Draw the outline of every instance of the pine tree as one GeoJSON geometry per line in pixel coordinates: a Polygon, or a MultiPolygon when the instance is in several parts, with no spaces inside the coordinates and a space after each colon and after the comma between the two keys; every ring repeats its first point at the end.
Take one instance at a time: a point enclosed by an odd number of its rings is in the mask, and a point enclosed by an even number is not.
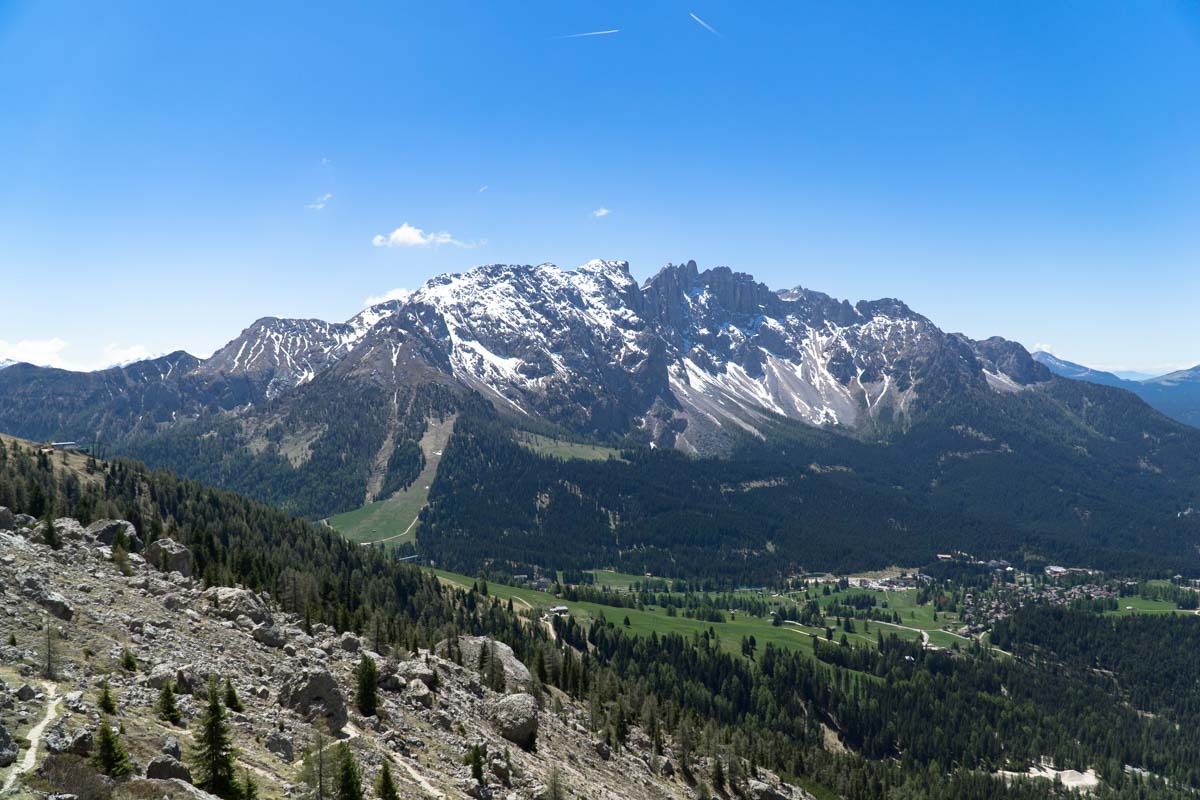
{"type": "Polygon", "coordinates": [[[62,544],[57,528],[53,518],[53,511],[49,511],[44,521],[44,529],[43,536],[45,544],[53,550],[57,550],[61,548],[62,544]]]}
{"type": "Polygon", "coordinates": [[[118,779],[128,776],[133,770],[127,754],[109,723],[106,716],[101,722],[97,734],[97,751],[93,761],[98,769],[107,776],[118,779]]]}
{"type": "Polygon", "coordinates": [[[484,780],[483,769],[483,758],[481,748],[477,745],[473,745],[470,749],[465,760],[467,765],[470,767],[473,779],[482,786],[484,780]]]}
{"type": "Polygon", "coordinates": [[[97,703],[98,708],[106,714],[113,715],[117,714],[117,708],[115,700],[111,692],[108,682],[104,681],[101,685],[101,689],[97,703]]]}
{"type": "Polygon", "coordinates": [[[127,671],[133,672],[137,671],[137,662],[135,657],[131,651],[127,648],[125,648],[122,653],[121,660],[121,667],[127,671]]]}
{"type": "Polygon", "coordinates": [[[363,800],[363,792],[361,784],[361,776],[358,767],[348,743],[341,743],[340,748],[340,759],[335,796],[335,800],[363,800]]]}
{"type": "Polygon", "coordinates": [[[215,679],[208,686],[206,708],[194,737],[196,744],[193,758],[197,775],[195,785],[226,800],[238,800],[241,792],[235,774],[235,750],[225,717],[225,710],[221,702],[221,695],[215,679]]]}
{"type": "Polygon", "coordinates": [[[248,771],[244,772],[241,788],[241,800],[258,800],[259,795],[257,783],[253,779],[248,771]]]}
{"type": "Polygon", "coordinates": [[[375,786],[376,794],[380,800],[399,800],[398,792],[392,776],[389,761],[385,758],[382,764],[381,770],[375,786]]]}
{"type": "Polygon", "coordinates": [[[157,704],[156,709],[160,716],[166,721],[174,725],[179,725],[182,721],[182,716],[177,707],[172,683],[169,681],[162,686],[157,704]]]}
{"type": "Polygon", "coordinates": [[[356,670],[357,682],[356,704],[360,712],[365,716],[374,716],[377,712],[378,695],[377,697],[378,676],[377,667],[374,659],[364,654],[356,670]]]}
{"type": "Polygon", "coordinates": [[[224,686],[224,704],[229,710],[240,713],[245,710],[230,679],[227,676],[224,686]]]}

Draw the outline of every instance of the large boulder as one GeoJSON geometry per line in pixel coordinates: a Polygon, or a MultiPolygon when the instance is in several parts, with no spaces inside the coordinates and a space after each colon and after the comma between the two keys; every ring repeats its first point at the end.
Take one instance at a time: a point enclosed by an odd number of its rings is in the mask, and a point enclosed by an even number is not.
{"type": "Polygon", "coordinates": [[[749,800],[787,800],[787,797],[774,787],[760,780],[752,778],[746,782],[745,795],[749,800]]]}
{"type": "Polygon", "coordinates": [[[88,755],[93,745],[93,737],[91,732],[82,728],[69,728],[63,719],[45,734],[44,741],[49,752],[55,754],[69,753],[73,755],[84,756],[88,755]]]}
{"type": "Polygon", "coordinates": [[[310,722],[319,717],[324,718],[332,730],[337,731],[342,729],[348,720],[345,701],[335,680],[328,670],[321,667],[313,667],[302,670],[285,680],[279,694],[279,704],[298,713],[310,722]]]}
{"type": "Polygon", "coordinates": [[[6,531],[15,530],[17,526],[16,522],[16,518],[14,514],[8,507],[0,506],[0,530],[6,531]]]}
{"type": "Polygon", "coordinates": [[[19,751],[17,744],[12,739],[6,728],[0,724],[0,769],[9,766],[15,762],[19,751]]]}
{"type": "Polygon", "coordinates": [[[228,587],[213,587],[204,592],[203,596],[215,613],[226,619],[235,620],[243,616],[255,623],[259,624],[272,622],[272,614],[257,594],[247,589],[228,587]]]}
{"type": "Polygon", "coordinates": [[[110,547],[120,532],[123,537],[129,551],[135,552],[140,551],[143,545],[134,525],[126,520],[103,519],[94,522],[86,528],[85,534],[110,547]]]}
{"type": "Polygon", "coordinates": [[[169,538],[164,537],[151,542],[145,549],[143,556],[149,564],[165,572],[177,572],[187,578],[193,575],[191,554],[187,547],[169,538]]]}
{"type": "Polygon", "coordinates": [[[394,663],[388,663],[383,667],[380,685],[386,689],[396,691],[406,688],[412,680],[419,680],[432,690],[438,681],[435,671],[430,665],[419,659],[412,659],[394,663]]]}
{"type": "Polygon", "coordinates": [[[294,759],[294,745],[292,739],[277,730],[268,735],[265,744],[266,749],[277,756],[286,763],[291,763],[294,759]]]}
{"type": "MultiPolygon", "coordinates": [[[[460,636],[457,640],[457,646],[463,666],[474,669],[478,669],[485,659],[481,659],[481,654],[484,648],[488,646],[491,657],[497,658],[503,666],[507,691],[514,692],[528,690],[532,685],[532,677],[528,669],[515,655],[509,646],[485,636],[460,636]]],[[[443,640],[436,645],[434,653],[444,658],[449,657],[449,640],[443,640]]]]}
{"type": "Polygon", "coordinates": [[[434,697],[430,689],[425,683],[418,679],[414,678],[409,683],[407,687],[407,695],[410,700],[427,708],[432,707],[434,697]]]}
{"type": "Polygon", "coordinates": [[[497,732],[507,740],[527,749],[531,748],[534,744],[538,727],[538,708],[536,700],[529,694],[514,694],[499,698],[491,704],[488,715],[497,732]]]}
{"type": "Polygon", "coordinates": [[[258,624],[250,633],[256,641],[266,646],[274,648],[281,648],[286,642],[286,636],[283,630],[277,626],[272,624],[258,624]]]}
{"type": "Polygon", "coordinates": [[[55,528],[59,539],[77,541],[82,540],[85,536],[85,529],[76,519],[67,517],[54,519],[55,528]]]}
{"type": "Polygon", "coordinates": [[[49,613],[65,621],[69,621],[73,618],[74,610],[65,597],[49,588],[45,579],[32,575],[26,574],[21,579],[21,592],[28,598],[46,608],[49,613]]]}
{"type": "Polygon", "coordinates": [[[156,757],[150,761],[146,768],[146,778],[157,780],[169,780],[176,779],[192,783],[192,776],[187,766],[170,756],[163,755],[156,757]]]}

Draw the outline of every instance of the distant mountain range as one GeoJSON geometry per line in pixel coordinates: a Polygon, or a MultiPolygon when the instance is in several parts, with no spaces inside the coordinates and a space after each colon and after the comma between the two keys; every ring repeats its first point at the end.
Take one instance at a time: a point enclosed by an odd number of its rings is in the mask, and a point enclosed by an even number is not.
{"type": "Polygon", "coordinates": [[[0,430],[27,438],[90,441],[317,518],[353,509],[413,482],[427,460],[419,441],[432,421],[458,419],[429,491],[429,505],[418,533],[424,551],[464,559],[463,542],[473,542],[513,565],[548,558],[559,564],[609,563],[668,572],[689,558],[711,563],[714,549],[727,548],[730,570],[766,561],[813,566],[913,563],[940,548],[969,545],[986,552],[1129,564],[1199,564],[1200,514],[1200,431],[1166,419],[1123,389],[1158,403],[1193,380],[1182,372],[1145,385],[1032,356],[1016,342],[947,333],[897,299],[848,303],[802,287],[777,291],[725,266],[701,271],[694,262],[667,266],[639,286],[623,261],[593,261],[580,267],[493,265],[433,278],[408,296],[371,307],[345,323],[263,317],[206,360],[182,352],[88,374],[19,364],[0,370],[0,430]],[[626,461],[557,465],[507,441],[514,429],[623,448],[626,461]],[[522,536],[490,540],[506,524],[522,536]],[[492,498],[491,514],[476,514],[492,498]]]}
{"type": "Polygon", "coordinates": [[[1130,380],[1109,372],[1099,371],[1061,359],[1047,352],[1040,351],[1033,353],[1033,358],[1055,374],[1072,379],[1125,389],[1134,393],[1151,406],[1173,418],[1196,427],[1200,427],[1200,365],[1192,368],[1142,380],[1130,380]]]}

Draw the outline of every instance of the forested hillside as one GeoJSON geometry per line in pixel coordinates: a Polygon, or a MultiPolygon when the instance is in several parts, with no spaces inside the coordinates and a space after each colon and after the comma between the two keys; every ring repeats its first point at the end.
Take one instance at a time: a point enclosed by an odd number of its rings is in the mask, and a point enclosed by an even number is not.
{"type": "Polygon", "coordinates": [[[1151,574],[1200,573],[1200,516],[1187,510],[1200,505],[1200,433],[1154,413],[1127,392],[1058,379],[1040,391],[1005,395],[978,391],[946,405],[887,442],[872,442],[779,420],[764,441],[747,436],[727,459],[694,458],[675,451],[634,448],[609,461],[561,460],[540,456],[514,441],[509,424],[493,415],[462,415],[441,464],[417,538],[420,552],[449,568],[472,571],[481,566],[522,573],[530,565],[559,568],[612,566],[626,572],[676,576],[717,576],[744,583],[762,583],[797,570],[852,570],[929,562],[935,553],[957,550],[1036,565],[1054,562],[1151,574]]]}
{"type": "MultiPolygon", "coordinates": [[[[352,546],[327,531],[251,501],[129,462],[97,463],[78,455],[42,454],[8,440],[0,450],[0,502],[23,512],[49,516],[68,512],[86,521],[101,516],[129,517],[149,539],[167,532],[190,546],[196,566],[208,583],[242,583],[271,590],[280,603],[310,619],[369,633],[381,642],[425,645],[456,631],[487,632],[504,639],[543,681],[591,704],[595,734],[618,749],[633,726],[669,739],[684,771],[702,752],[722,764],[720,775],[695,775],[694,780],[738,787],[758,765],[774,768],[821,795],[870,800],[902,798],[1025,798],[1069,795],[1047,783],[1000,779],[993,770],[1023,768],[1044,757],[1063,767],[1097,768],[1103,780],[1096,797],[1184,797],[1200,785],[1200,753],[1190,724],[1189,700],[1164,692],[1144,671],[1116,666],[1131,695],[1154,697],[1158,713],[1150,717],[1112,697],[1107,677],[1043,668],[1038,660],[1015,659],[971,645],[966,652],[934,652],[881,635],[876,647],[812,641],[812,651],[775,649],[737,656],[719,645],[720,622],[703,636],[634,636],[612,622],[597,620],[588,627],[558,621],[553,642],[542,625],[531,625],[477,588],[467,593],[442,587],[430,574],[397,563],[381,550],[352,546]],[[846,752],[827,749],[832,734],[846,752]],[[1127,770],[1126,765],[1170,780],[1127,770]]],[[[1191,633],[1185,638],[1158,641],[1159,662],[1176,664],[1191,633]]]]}

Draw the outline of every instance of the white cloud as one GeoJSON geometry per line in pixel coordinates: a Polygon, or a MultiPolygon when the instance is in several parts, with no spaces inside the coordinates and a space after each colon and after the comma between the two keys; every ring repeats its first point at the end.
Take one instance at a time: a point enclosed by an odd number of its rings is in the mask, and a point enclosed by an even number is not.
{"type": "Polygon", "coordinates": [[[306,208],[313,210],[323,210],[327,204],[333,197],[333,193],[324,193],[318,197],[311,203],[307,204],[306,208]]]}
{"type": "Polygon", "coordinates": [[[371,239],[374,247],[419,247],[438,246],[447,244],[462,248],[471,248],[481,246],[482,242],[473,243],[460,241],[453,238],[449,232],[427,232],[406,222],[401,227],[397,228],[387,235],[380,234],[371,239]]]}
{"type": "Polygon", "coordinates": [[[1031,349],[1035,352],[1039,351],[1053,354],[1054,348],[1051,344],[1043,343],[1035,343],[1031,349]]]}
{"type": "Polygon", "coordinates": [[[69,361],[63,358],[63,351],[68,347],[68,342],[58,337],[44,340],[24,340],[13,342],[0,339],[0,361],[7,360],[30,363],[41,366],[49,366],[64,369],[71,369],[75,368],[69,361]]]}
{"type": "Polygon", "coordinates": [[[364,307],[368,307],[395,300],[405,300],[413,293],[409,290],[404,288],[395,288],[380,295],[367,297],[364,301],[364,307]]]}
{"type": "Polygon", "coordinates": [[[605,207],[600,207],[592,212],[592,216],[596,218],[600,218],[605,217],[611,214],[611,210],[605,207]]]}
{"type": "Polygon", "coordinates": [[[719,37],[722,35],[710,25],[695,14],[689,12],[689,16],[696,22],[711,33],[719,37]]]}
{"type": "Polygon", "coordinates": [[[151,353],[148,348],[141,344],[137,344],[126,347],[122,347],[115,343],[110,343],[103,348],[105,366],[122,366],[157,356],[151,353]]]}
{"type": "Polygon", "coordinates": [[[489,187],[485,184],[486,185],[482,185],[478,190],[478,193],[483,193],[487,191],[489,187]]]}

